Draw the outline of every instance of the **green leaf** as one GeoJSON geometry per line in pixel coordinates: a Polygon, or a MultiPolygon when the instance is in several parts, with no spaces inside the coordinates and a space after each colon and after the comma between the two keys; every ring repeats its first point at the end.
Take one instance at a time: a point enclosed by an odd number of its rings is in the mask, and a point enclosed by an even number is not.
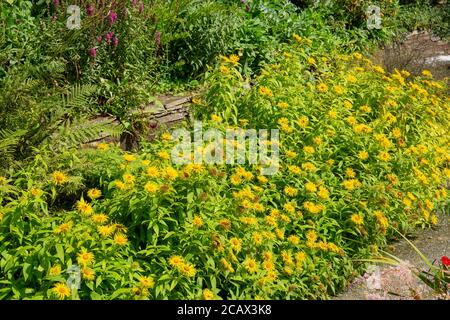
{"type": "Polygon", "coordinates": [[[62,261],[60,262],[64,263],[64,250],[61,244],[58,244],[54,247],[56,247],[57,255],[57,257],[62,261]]]}

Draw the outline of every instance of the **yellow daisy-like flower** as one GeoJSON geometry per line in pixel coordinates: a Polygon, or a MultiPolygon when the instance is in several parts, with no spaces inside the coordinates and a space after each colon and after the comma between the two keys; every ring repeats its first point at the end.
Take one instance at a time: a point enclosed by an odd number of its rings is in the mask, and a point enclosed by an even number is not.
{"type": "Polygon", "coordinates": [[[242,247],[241,246],[241,242],[238,238],[234,237],[230,239],[230,245],[233,250],[237,252],[239,252],[240,251],[242,247]]]}
{"type": "Polygon", "coordinates": [[[235,54],[231,54],[229,57],[229,59],[230,63],[234,65],[235,66],[237,66],[238,62],[239,62],[240,58],[239,56],[235,54]]]}
{"type": "Polygon", "coordinates": [[[248,257],[247,257],[243,264],[246,270],[250,273],[254,273],[258,271],[258,265],[255,259],[248,257]]]}
{"type": "Polygon", "coordinates": [[[291,213],[291,214],[295,212],[295,205],[291,203],[287,203],[283,205],[284,210],[289,213],[291,213]]]}
{"type": "Polygon", "coordinates": [[[353,214],[350,219],[351,219],[352,222],[357,225],[362,225],[364,223],[364,219],[363,219],[362,215],[358,214],[353,214]]]}
{"type": "Polygon", "coordinates": [[[194,216],[193,220],[192,221],[192,225],[196,227],[201,227],[203,224],[203,222],[200,216],[194,216]]]}
{"type": "Polygon", "coordinates": [[[337,85],[333,87],[334,92],[338,95],[340,95],[344,93],[344,88],[341,86],[337,85]]]}
{"type": "Polygon", "coordinates": [[[320,185],[319,190],[317,193],[318,197],[322,199],[329,199],[329,193],[328,189],[325,188],[321,186],[320,185]]]}
{"type": "Polygon", "coordinates": [[[58,283],[50,290],[59,298],[57,299],[63,300],[71,295],[71,291],[70,289],[65,283],[61,282],[59,283],[58,283]]]}
{"type": "Polygon", "coordinates": [[[272,91],[269,88],[265,87],[260,87],[259,89],[259,93],[264,96],[272,97],[273,95],[272,91]]]}
{"type": "Polygon", "coordinates": [[[170,154],[166,151],[162,151],[158,152],[158,157],[164,160],[169,160],[170,158],[170,154]]]}
{"type": "Polygon", "coordinates": [[[149,183],[146,183],[144,187],[145,191],[146,191],[151,194],[156,192],[160,189],[159,188],[158,184],[151,182],[147,182],[149,183]]]}
{"type": "Polygon", "coordinates": [[[301,117],[297,119],[296,123],[302,128],[306,128],[307,127],[309,122],[309,118],[305,116],[301,116],[301,117]]]}
{"type": "Polygon", "coordinates": [[[227,67],[222,65],[222,66],[219,67],[219,69],[222,74],[227,75],[230,73],[230,69],[227,67]]]}
{"type": "Polygon", "coordinates": [[[426,69],[422,71],[422,75],[426,77],[430,77],[430,78],[432,77],[432,73],[428,70],[427,71],[426,69]]]}
{"type": "MultiPolygon", "coordinates": [[[[54,233],[56,234],[67,233],[71,228],[73,224],[70,220],[69,222],[65,223],[62,224],[55,228],[54,233]]],[[[1,213],[0,215],[1,217],[1,213]]],[[[1,218],[0,220],[1,222],[1,218]]]]}
{"type": "Polygon", "coordinates": [[[284,102],[280,102],[276,105],[281,109],[283,109],[283,110],[288,108],[289,107],[288,103],[284,102]]]}
{"type": "Polygon", "coordinates": [[[300,238],[298,236],[292,235],[287,238],[287,239],[290,243],[294,245],[298,245],[300,241],[300,238]]]}
{"type": "Polygon", "coordinates": [[[436,225],[438,224],[438,217],[436,215],[432,215],[430,220],[431,224],[436,225]]]}
{"type": "Polygon", "coordinates": [[[263,241],[264,238],[263,237],[260,233],[255,232],[254,234],[253,232],[252,238],[255,244],[257,245],[261,245],[263,241]]]}
{"type": "Polygon", "coordinates": [[[194,265],[190,264],[186,263],[188,264],[182,264],[179,269],[185,276],[190,277],[194,277],[196,273],[196,269],[195,269],[194,265]]]}
{"type": "Polygon", "coordinates": [[[288,169],[291,173],[296,174],[300,174],[301,172],[301,168],[297,166],[293,165],[291,166],[289,166],[288,169]]]}
{"type": "Polygon", "coordinates": [[[211,120],[215,122],[220,122],[218,123],[222,122],[223,119],[221,119],[223,118],[215,114],[214,114],[212,115],[211,116],[211,120]]]}
{"type": "Polygon", "coordinates": [[[171,266],[177,268],[181,267],[184,263],[184,261],[183,257],[176,255],[172,256],[171,256],[168,261],[171,266]]]}
{"type": "Polygon", "coordinates": [[[316,166],[312,163],[308,162],[302,164],[302,168],[307,171],[312,172],[316,170],[316,166]]]}
{"type": "Polygon", "coordinates": [[[317,85],[317,88],[318,92],[324,93],[328,91],[328,87],[325,83],[321,83],[317,85]]]}
{"type": "Polygon", "coordinates": [[[78,201],[76,205],[77,206],[77,210],[84,215],[86,215],[87,216],[92,214],[93,213],[93,209],[92,206],[83,199],[82,199],[78,201]]]}
{"type": "Polygon", "coordinates": [[[378,159],[382,161],[387,162],[391,159],[391,157],[389,153],[385,151],[383,151],[378,154],[378,159]]]}
{"type": "Polygon", "coordinates": [[[136,156],[132,154],[126,153],[128,154],[124,154],[124,156],[123,156],[126,161],[128,162],[132,162],[136,160],[136,156]]]}
{"type": "Polygon", "coordinates": [[[135,178],[132,174],[128,173],[124,173],[126,174],[123,174],[123,180],[128,183],[131,184],[133,184],[135,180],[135,178]]]}
{"type": "Polygon", "coordinates": [[[155,284],[155,282],[153,278],[152,277],[140,276],[139,278],[139,282],[142,287],[145,288],[153,288],[155,284]]]}
{"type": "Polygon", "coordinates": [[[95,276],[95,274],[94,270],[91,269],[86,267],[83,267],[81,270],[81,274],[83,279],[91,281],[94,280],[95,276]]]}
{"type": "Polygon", "coordinates": [[[317,190],[317,186],[312,182],[307,182],[305,185],[305,190],[308,192],[316,192],[317,190]]]}
{"type": "Polygon", "coordinates": [[[328,116],[333,119],[336,119],[337,117],[337,112],[333,110],[332,110],[328,112],[328,116]]]}
{"type": "Polygon", "coordinates": [[[99,189],[93,188],[94,189],[90,189],[87,193],[88,197],[91,199],[95,199],[99,198],[102,194],[102,193],[99,189]]]}
{"type": "Polygon", "coordinates": [[[104,214],[95,214],[91,216],[91,218],[94,223],[98,223],[101,224],[107,222],[108,218],[108,216],[104,214]]]}
{"type": "Polygon", "coordinates": [[[205,301],[206,300],[212,300],[214,298],[214,294],[211,290],[206,288],[207,289],[204,289],[202,294],[205,301]]]}
{"type": "Polygon", "coordinates": [[[230,272],[233,273],[235,272],[234,268],[232,267],[231,263],[228,262],[225,258],[221,258],[221,262],[225,269],[230,272]]]}
{"type": "Polygon", "coordinates": [[[32,196],[38,198],[36,197],[40,197],[44,192],[40,189],[33,187],[32,186],[30,193],[31,191],[32,196]]]}
{"type": "Polygon", "coordinates": [[[303,151],[307,154],[313,154],[315,151],[314,147],[310,146],[305,146],[303,149],[303,151]]]}
{"type": "Polygon", "coordinates": [[[52,173],[53,179],[55,184],[57,185],[61,185],[67,183],[68,179],[68,178],[63,172],[59,171],[56,171],[52,173]]]}
{"type": "Polygon", "coordinates": [[[120,190],[125,190],[127,187],[125,183],[119,180],[115,180],[117,181],[114,181],[115,187],[120,190]]]}
{"type": "Polygon", "coordinates": [[[149,177],[151,178],[155,178],[159,177],[159,173],[160,175],[158,168],[154,166],[149,166],[151,167],[148,167],[146,172],[149,177]]]}
{"type": "Polygon", "coordinates": [[[108,225],[106,226],[100,226],[97,228],[97,232],[103,237],[107,237],[111,235],[115,230],[115,225],[108,225]]]}
{"type": "Polygon", "coordinates": [[[170,180],[174,180],[179,177],[178,171],[174,168],[170,166],[163,170],[163,173],[164,177],[170,180]]]}
{"type": "Polygon", "coordinates": [[[105,151],[109,149],[109,145],[106,143],[101,143],[97,144],[97,149],[104,151],[105,151]]]}
{"type": "Polygon", "coordinates": [[[57,276],[61,274],[61,267],[58,263],[57,265],[51,267],[49,270],[48,274],[51,276],[57,276]]]}
{"type": "Polygon", "coordinates": [[[301,43],[302,41],[302,37],[297,34],[293,34],[293,37],[296,42],[301,43]]]}
{"type": "Polygon", "coordinates": [[[294,197],[298,194],[298,190],[295,188],[290,186],[286,186],[284,189],[284,193],[289,196],[292,197],[294,197]]]}
{"type": "Polygon", "coordinates": [[[128,243],[128,239],[127,238],[124,234],[120,233],[117,233],[114,237],[113,242],[118,245],[121,246],[123,246],[127,244],[128,243]]]}
{"type": "Polygon", "coordinates": [[[368,152],[366,151],[360,151],[358,154],[358,158],[361,160],[367,160],[369,156],[368,152]]]}
{"type": "Polygon", "coordinates": [[[92,264],[94,261],[94,254],[90,252],[83,248],[77,255],[77,259],[78,263],[84,266],[92,264]]]}
{"type": "Polygon", "coordinates": [[[355,83],[357,82],[357,78],[356,77],[352,75],[348,75],[347,77],[347,81],[351,83],[355,83]]]}
{"type": "Polygon", "coordinates": [[[263,176],[258,176],[257,179],[260,183],[264,184],[268,182],[268,181],[267,177],[263,176]]]}

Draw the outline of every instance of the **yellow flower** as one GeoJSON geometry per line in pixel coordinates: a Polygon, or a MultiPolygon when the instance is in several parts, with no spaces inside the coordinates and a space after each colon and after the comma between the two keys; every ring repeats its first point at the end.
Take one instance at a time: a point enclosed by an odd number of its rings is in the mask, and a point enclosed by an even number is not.
{"type": "Polygon", "coordinates": [[[377,72],[377,73],[384,74],[385,72],[385,70],[379,65],[375,65],[373,68],[373,70],[377,72]]]}
{"type": "Polygon", "coordinates": [[[183,263],[180,267],[179,269],[185,276],[190,277],[194,277],[196,273],[196,271],[195,267],[191,264],[188,263],[186,264],[183,263]]]}
{"type": "Polygon", "coordinates": [[[368,152],[366,151],[360,151],[358,154],[358,158],[361,160],[367,160],[369,156],[368,152]]]}
{"type": "Polygon", "coordinates": [[[151,178],[155,178],[159,177],[159,171],[157,167],[151,166],[147,168],[147,175],[151,178]]]}
{"type": "Polygon", "coordinates": [[[252,238],[255,244],[257,245],[261,245],[263,241],[263,236],[259,233],[255,232],[254,234],[253,232],[252,238]]]}
{"type": "Polygon", "coordinates": [[[34,197],[38,197],[42,195],[43,193],[44,192],[40,189],[33,187],[31,189],[31,193],[34,197]]]}
{"type": "Polygon", "coordinates": [[[222,74],[227,75],[230,73],[230,69],[227,67],[222,65],[219,69],[222,74]]]}
{"type": "Polygon", "coordinates": [[[316,192],[317,190],[317,189],[316,185],[312,182],[307,182],[305,185],[305,190],[308,192],[316,192]]]}
{"type": "Polygon", "coordinates": [[[184,259],[180,256],[176,255],[169,257],[169,264],[173,267],[178,268],[184,264],[184,259]]]}
{"type": "Polygon", "coordinates": [[[60,185],[65,184],[68,180],[67,176],[64,173],[60,171],[56,171],[52,173],[53,178],[54,182],[56,185],[60,185]]]}
{"type": "Polygon", "coordinates": [[[265,87],[260,87],[259,89],[259,93],[264,96],[267,96],[272,97],[273,95],[272,91],[269,88],[265,87]]]}
{"type": "Polygon", "coordinates": [[[214,297],[214,293],[210,290],[206,288],[206,289],[203,290],[203,298],[206,300],[212,300],[214,297]]]}
{"type": "Polygon", "coordinates": [[[319,190],[317,194],[319,198],[324,199],[328,199],[329,197],[329,191],[325,188],[321,186],[320,185],[319,190]]]}
{"type": "Polygon", "coordinates": [[[87,252],[87,250],[83,248],[80,253],[77,254],[77,259],[78,263],[84,266],[92,264],[94,261],[94,254],[90,252],[87,252]]]}
{"type": "Polygon", "coordinates": [[[260,183],[264,183],[263,184],[268,182],[268,179],[264,176],[258,176],[257,179],[260,183]]]}
{"type": "Polygon", "coordinates": [[[356,175],[356,174],[352,168],[347,168],[345,172],[346,172],[346,176],[350,178],[354,178],[356,175]]]}
{"type": "Polygon", "coordinates": [[[127,244],[128,243],[128,239],[127,238],[124,234],[120,233],[117,233],[114,237],[113,242],[114,240],[114,243],[120,246],[123,246],[127,244]]]}
{"type": "Polygon", "coordinates": [[[77,206],[78,211],[84,215],[90,215],[93,213],[93,209],[92,206],[83,199],[82,199],[78,201],[76,206],[77,206]]]}
{"type": "Polygon", "coordinates": [[[283,109],[283,110],[288,108],[289,107],[288,103],[284,102],[280,102],[276,105],[281,109],[283,109]]]}
{"type": "Polygon", "coordinates": [[[294,197],[298,194],[298,190],[295,188],[290,186],[286,186],[284,189],[284,193],[289,196],[292,197],[294,197]]]}
{"type": "Polygon", "coordinates": [[[201,227],[203,224],[203,222],[200,216],[194,216],[194,217],[192,221],[193,226],[197,227],[201,227]]]}
{"type": "Polygon", "coordinates": [[[102,194],[102,193],[99,189],[93,188],[94,189],[90,189],[87,193],[88,197],[91,199],[95,199],[99,198],[102,194]]]}
{"type": "Polygon", "coordinates": [[[235,66],[237,65],[240,59],[238,55],[234,54],[231,54],[229,57],[229,61],[235,66]]]}
{"type": "Polygon", "coordinates": [[[347,81],[351,83],[355,83],[357,82],[357,78],[356,77],[352,75],[348,75],[347,77],[347,81]]]}
{"type": "Polygon", "coordinates": [[[298,121],[296,121],[298,125],[302,128],[306,128],[307,127],[309,122],[309,118],[305,116],[301,116],[301,117],[296,120],[298,121]]]}
{"type": "Polygon", "coordinates": [[[296,41],[299,43],[301,43],[302,39],[299,35],[295,34],[293,34],[293,37],[295,40],[296,41]]]}
{"type": "Polygon", "coordinates": [[[312,57],[308,57],[307,61],[308,63],[313,65],[316,64],[316,60],[312,57]]]}
{"type": "Polygon", "coordinates": [[[105,143],[100,143],[97,145],[97,149],[104,151],[108,150],[109,149],[109,145],[105,143]]]}
{"type": "Polygon", "coordinates": [[[378,154],[378,159],[382,161],[387,162],[391,159],[391,157],[389,153],[385,151],[383,151],[378,154]]]}
{"type": "Polygon", "coordinates": [[[317,90],[322,93],[324,93],[328,91],[328,87],[325,83],[321,83],[317,85],[317,90]]]}
{"type": "Polygon", "coordinates": [[[287,203],[283,205],[284,210],[289,213],[291,213],[291,214],[295,212],[295,205],[291,203],[287,203]]]}
{"type": "Polygon", "coordinates": [[[337,112],[333,110],[332,110],[328,112],[328,116],[333,119],[336,119],[337,117],[337,112]]]}
{"type": "Polygon", "coordinates": [[[160,151],[159,153],[158,151],[158,157],[164,160],[169,160],[170,158],[170,154],[168,152],[164,151],[160,151]]]}
{"type": "Polygon", "coordinates": [[[126,153],[127,154],[123,154],[125,155],[123,156],[126,161],[128,162],[132,162],[136,160],[136,156],[132,154],[126,153]]]}
{"type": "Polygon", "coordinates": [[[316,170],[316,166],[313,164],[309,162],[302,164],[302,168],[307,171],[310,171],[311,172],[316,170]]]}
{"type": "Polygon", "coordinates": [[[91,269],[86,267],[83,267],[81,271],[82,277],[83,279],[90,280],[94,280],[95,276],[95,274],[94,270],[91,269]]]}
{"type": "Polygon", "coordinates": [[[152,277],[140,276],[139,279],[140,285],[144,288],[153,288],[155,284],[155,282],[153,278],[152,277]]]}
{"type": "Polygon", "coordinates": [[[219,122],[218,123],[222,122],[223,119],[221,119],[223,118],[215,114],[212,114],[211,116],[211,120],[215,122],[219,122]]]}
{"type": "Polygon", "coordinates": [[[309,146],[305,146],[303,149],[303,151],[307,154],[312,154],[316,151],[315,150],[313,147],[309,146]]]}
{"type": "Polygon", "coordinates": [[[172,136],[171,133],[167,132],[164,132],[161,136],[162,140],[164,141],[168,141],[172,140],[172,136]]]}
{"type": "Polygon", "coordinates": [[[246,270],[250,273],[254,273],[258,271],[258,266],[257,262],[253,258],[247,257],[245,261],[243,263],[246,270]]]}
{"type": "Polygon", "coordinates": [[[155,183],[149,182],[145,184],[144,189],[149,193],[154,193],[158,191],[159,190],[159,186],[155,183]]]}
{"type": "Polygon", "coordinates": [[[357,120],[354,116],[350,116],[346,118],[347,123],[348,123],[353,126],[357,124],[357,120]]]}
{"type": "Polygon", "coordinates": [[[71,295],[71,291],[70,289],[65,283],[61,282],[59,283],[58,283],[51,289],[54,294],[61,300],[63,300],[71,295]]]}
{"type": "Polygon", "coordinates": [[[164,177],[170,180],[175,180],[178,176],[178,171],[172,167],[170,166],[163,170],[164,177]]]}
{"type": "Polygon", "coordinates": [[[428,70],[427,71],[426,69],[422,71],[422,75],[426,77],[432,77],[432,73],[428,70]]]}
{"type": "Polygon", "coordinates": [[[290,243],[294,245],[298,245],[300,241],[300,238],[298,236],[292,235],[287,238],[287,239],[290,243]]]}
{"type": "Polygon", "coordinates": [[[334,92],[339,95],[343,94],[344,92],[344,88],[341,86],[337,85],[333,87],[334,92]]]}
{"type": "Polygon", "coordinates": [[[372,110],[368,105],[364,105],[360,107],[359,110],[365,113],[370,113],[372,110]]]}
{"type": "Polygon", "coordinates": [[[115,182],[114,180],[115,187],[119,189],[120,190],[124,190],[128,187],[122,182],[123,181],[117,180],[115,182]]]}
{"type": "Polygon", "coordinates": [[[230,239],[230,243],[231,247],[234,251],[238,252],[240,251],[242,247],[241,246],[241,242],[238,238],[234,237],[230,239]]]}
{"type": "Polygon", "coordinates": [[[301,171],[300,167],[293,165],[291,166],[288,167],[288,168],[291,173],[296,174],[300,174],[301,172],[301,171]]]}
{"type": "Polygon", "coordinates": [[[49,270],[49,275],[52,276],[57,276],[61,274],[61,268],[59,264],[58,265],[52,266],[49,270]]]}
{"type": "Polygon", "coordinates": [[[115,226],[113,225],[108,225],[106,226],[99,226],[97,229],[98,233],[103,237],[107,237],[111,235],[114,231],[115,230],[115,226]]]}
{"type": "Polygon", "coordinates": [[[287,150],[286,153],[286,155],[287,157],[292,159],[293,158],[297,157],[297,153],[291,150],[287,150]]]}
{"type": "Polygon", "coordinates": [[[66,223],[64,223],[55,228],[54,232],[57,234],[63,233],[67,233],[71,228],[72,226],[72,222],[70,221],[66,223]]]}
{"type": "Polygon", "coordinates": [[[348,180],[344,180],[342,184],[346,190],[352,191],[353,190],[361,186],[361,183],[356,179],[350,179],[348,180]]]}
{"type": "Polygon", "coordinates": [[[221,258],[221,262],[225,269],[230,272],[233,273],[235,272],[234,268],[232,266],[225,258],[221,258]]]}
{"type": "Polygon", "coordinates": [[[348,101],[350,100],[345,100],[343,104],[345,108],[349,110],[352,109],[353,105],[352,102],[348,101]]]}
{"type": "Polygon", "coordinates": [[[432,215],[431,218],[430,222],[432,223],[430,224],[437,225],[438,223],[438,217],[436,215],[432,215]]]}
{"type": "Polygon", "coordinates": [[[100,224],[104,223],[108,220],[108,216],[104,214],[93,214],[91,218],[94,223],[100,223],[100,224]]]}
{"type": "Polygon", "coordinates": [[[358,214],[354,214],[351,216],[351,220],[354,224],[358,225],[362,225],[364,222],[362,215],[358,214]]]}
{"type": "Polygon", "coordinates": [[[130,184],[134,183],[135,179],[135,178],[132,174],[128,173],[125,173],[123,176],[123,180],[128,183],[130,184]]]}

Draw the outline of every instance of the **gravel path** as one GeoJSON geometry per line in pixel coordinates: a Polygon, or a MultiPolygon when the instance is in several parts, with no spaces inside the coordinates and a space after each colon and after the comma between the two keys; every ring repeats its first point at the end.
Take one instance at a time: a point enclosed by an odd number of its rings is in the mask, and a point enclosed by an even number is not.
{"type": "MultiPolygon", "coordinates": [[[[406,268],[387,265],[380,265],[377,278],[371,277],[360,277],[350,284],[346,291],[334,298],[334,300],[357,300],[380,299],[436,299],[435,295],[426,287],[406,268]],[[370,286],[377,288],[373,284],[375,279],[380,279],[378,287],[381,285],[383,289],[402,294],[403,297],[392,295],[380,294],[380,292],[385,290],[369,290],[370,286]]],[[[440,222],[436,228],[432,229],[418,230],[409,239],[431,262],[435,261],[439,263],[440,259],[443,255],[450,256],[450,216],[448,210],[446,214],[442,214],[438,217],[440,222]]],[[[420,258],[416,252],[405,240],[393,242],[386,251],[422,270],[428,270],[426,263],[420,258]]]]}

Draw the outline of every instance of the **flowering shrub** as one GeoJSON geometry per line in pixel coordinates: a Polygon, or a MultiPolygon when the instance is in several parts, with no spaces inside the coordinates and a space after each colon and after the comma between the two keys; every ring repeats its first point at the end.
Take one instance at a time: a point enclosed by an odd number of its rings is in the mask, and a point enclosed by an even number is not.
{"type": "MultiPolygon", "coordinates": [[[[341,289],[357,271],[351,260],[366,258],[395,235],[394,228],[405,231],[417,226],[430,226],[438,223],[435,213],[449,198],[442,182],[450,176],[450,146],[445,134],[449,129],[449,100],[443,83],[435,81],[427,71],[422,78],[410,79],[407,71],[401,70],[389,75],[358,53],[347,55],[331,53],[327,56],[311,51],[312,40],[295,35],[293,42],[274,53],[274,64],[264,66],[253,87],[248,85],[238,71],[239,56],[224,57],[211,78],[211,91],[195,102],[195,108],[208,126],[221,130],[238,125],[244,128],[279,128],[281,157],[278,173],[272,176],[261,176],[260,165],[237,166],[197,164],[176,165],[169,161],[175,142],[167,131],[159,141],[143,147],[139,154],[124,153],[116,147],[101,142],[96,150],[78,150],[49,161],[49,166],[39,165],[0,178],[0,275],[2,282],[0,298],[168,299],[268,299],[326,298],[341,289]],[[67,270],[74,265],[80,267],[81,285],[79,289],[67,285],[67,270]]],[[[211,151],[211,146],[206,144],[200,149],[211,151]]]]}

